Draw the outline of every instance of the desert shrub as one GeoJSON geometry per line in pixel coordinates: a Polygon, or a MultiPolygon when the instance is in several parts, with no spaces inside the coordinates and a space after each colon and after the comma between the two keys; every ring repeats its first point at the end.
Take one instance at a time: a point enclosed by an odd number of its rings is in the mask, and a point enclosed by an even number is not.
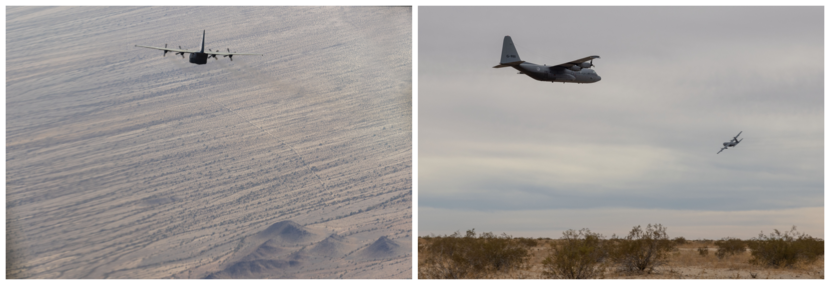
{"type": "Polygon", "coordinates": [[[482,233],[478,239],[470,238],[470,245],[475,248],[467,251],[468,255],[467,259],[472,261],[472,263],[477,270],[492,269],[497,271],[517,268],[524,264],[529,256],[528,246],[524,243],[514,240],[511,236],[504,234],[498,237],[491,233],[482,233]]]}
{"type": "Polygon", "coordinates": [[[736,238],[730,238],[728,237],[714,242],[715,245],[719,247],[715,254],[720,260],[728,255],[733,255],[745,252],[747,247],[746,246],[746,242],[736,238]]]}
{"type": "Polygon", "coordinates": [[[528,247],[534,247],[538,246],[538,241],[534,239],[530,238],[516,238],[516,241],[528,247]]]}
{"type": "Polygon", "coordinates": [[[633,228],[626,238],[611,237],[614,244],[613,249],[609,250],[610,256],[620,271],[627,272],[644,273],[651,273],[655,267],[667,263],[668,253],[675,248],[674,243],[669,239],[665,228],[660,223],[653,226],[650,223],[644,231],[639,225],[633,228]]]}
{"type": "Polygon", "coordinates": [[[605,269],[602,262],[607,255],[602,235],[597,233],[593,233],[588,229],[583,229],[577,232],[573,230],[565,231],[559,243],[553,246],[551,252],[542,263],[543,267],[542,277],[547,278],[584,279],[601,277],[605,269]]]}
{"type": "Polygon", "coordinates": [[[751,249],[757,246],[758,245],[758,241],[755,239],[750,239],[745,241],[746,244],[748,249],[751,249]]]}
{"type": "Polygon", "coordinates": [[[783,233],[776,229],[767,236],[762,233],[749,244],[752,257],[750,260],[750,264],[778,267],[791,267],[800,260],[809,263],[815,262],[819,256],[823,256],[824,252],[823,240],[811,237],[809,235],[797,232],[794,225],[791,230],[783,233]]]}
{"type": "Polygon", "coordinates": [[[705,247],[698,247],[698,251],[700,256],[708,256],[709,250],[708,251],[708,246],[703,246],[705,247]]]}
{"type": "Polygon", "coordinates": [[[459,232],[449,236],[435,237],[429,245],[419,248],[419,255],[424,254],[428,257],[424,260],[424,265],[419,265],[419,278],[432,279],[437,278],[444,279],[481,278],[498,271],[508,271],[524,267],[529,257],[528,245],[505,234],[497,236],[492,233],[483,233],[476,239],[474,229],[467,231],[463,238],[459,232]]]}
{"type": "Polygon", "coordinates": [[[684,245],[688,243],[688,242],[685,238],[681,236],[682,237],[678,237],[672,240],[675,243],[676,247],[678,245],[684,245]]]}

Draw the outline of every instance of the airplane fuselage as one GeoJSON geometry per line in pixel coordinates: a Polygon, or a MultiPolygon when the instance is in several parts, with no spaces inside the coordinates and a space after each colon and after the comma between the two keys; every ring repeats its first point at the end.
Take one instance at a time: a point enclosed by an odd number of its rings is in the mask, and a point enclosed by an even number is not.
{"type": "Polygon", "coordinates": [[[511,67],[536,80],[543,81],[571,83],[592,83],[600,81],[601,77],[593,70],[589,68],[583,68],[577,71],[562,67],[541,65],[525,62],[511,67]]]}
{"type": "Polygon", "coordinates": [[[189,60],[190,63],[199,64],[207,64],[208,54],[202,53],[190,53],[189,60]]]}

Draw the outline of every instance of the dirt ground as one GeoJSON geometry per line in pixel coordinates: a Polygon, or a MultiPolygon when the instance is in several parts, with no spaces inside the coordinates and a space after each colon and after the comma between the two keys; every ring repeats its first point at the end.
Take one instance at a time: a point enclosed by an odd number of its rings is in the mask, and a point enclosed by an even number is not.
{"type": "MultiPolygon", "coordinates": [[[[744,253],[719,259],[715,254],[717,247],[711,242],[707,243],[696,241],[692,241],[686,244],[678,246],[676,250],[669,255],[669,259],[666,265],[657,267],[651,274],[628,274],[619,272],[613,267],[609,266],[601,278],[608,279],[824,279],[824,262],[823,257],[811,264],[800,263],[792,268],[779,268],[751,265],[749,261],[751,257],[749,249],[744,253]],[[709,252],[707,256],[700,255],[697,249],[707,245],[709,252]]],[[[550,252],[550,246],[554,241],[542,241],[536,246],[530,249],[531,256],[526,268],[507,272],[500,272],[489,274],[483,278],[502,279],[541,279],[543,270],[542,262],[550,252]]],[[[428,255],[419,250],[418,258],[419,264],[419,275],[422,267],[427,266],[424,262],[428,255]]],[[[429,241],[419,238],[419,248],[429,241]]]]}

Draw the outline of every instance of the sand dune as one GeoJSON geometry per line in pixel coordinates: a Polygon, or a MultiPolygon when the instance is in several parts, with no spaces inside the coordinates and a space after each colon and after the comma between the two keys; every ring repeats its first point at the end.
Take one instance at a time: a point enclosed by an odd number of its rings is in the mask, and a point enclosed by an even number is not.
{"type": "Polygon", "coordinates": [[[344,237],[343,256],[384,236],[411,246],[411,107],[411,8],[404,7],[7,7],[6,148],[7,278],[205,278],[221,271],[242,278],[411,278],[411,254],[375,261],[316,256],[311,250],[332,233],[344,237]],[[257,56],[211,59],[207,65],[194,65],[177,56],[133,45],[196,47],[201,39],[202,30],[206,30],[206,48],[265,54],[257,56]],[[294,267],[286,256],[304,248],[307,255],[294,267]]]}
{"type": "Polygon", "coordinates": [[[291,221],[284,221],[275,223],[256,235],[256,238],[260,239],[279,240],[285,242],[296,243],[311,239],[313,239],[316,235],[306,230],[303,226],[291,221]]]}
{"type": "Polygon", "coordinates": [[[333,234],[317,244],[308,251],[316,256],[327,257],[341,257],[345,252],[346,245],[345,244],[346,238],[342,236],[338,236],[337,234],[333,234]]]}
{"type": "Polygon", "coordinates": [[[243,255],[240,261],[248,261],[259,260],[272,259],[281,255],[287,251],[281,247],[279,243],[273,240],[269,240],[254,249],[248,254],[243,255]]]}
{"type": "Polygon", "coordinates": [[[385,236],[381,236],[381,237],[365,249],[361,250],[360,255],[369,258],[381,258],[386,257],[393,256],[401,252],[398,250],[401,246],[385,236]]]}

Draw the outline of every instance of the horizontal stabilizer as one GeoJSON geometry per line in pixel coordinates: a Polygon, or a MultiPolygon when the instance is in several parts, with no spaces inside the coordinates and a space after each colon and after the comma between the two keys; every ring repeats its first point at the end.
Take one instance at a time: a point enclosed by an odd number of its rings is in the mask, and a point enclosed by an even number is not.
{"type": "Polygon", "coordinates": [[[517,62],[503,63],[492,68],[501,68],[513,66],[517,66],[520,64],[526,62],[524,61],[515,61],[517,62]]]}

